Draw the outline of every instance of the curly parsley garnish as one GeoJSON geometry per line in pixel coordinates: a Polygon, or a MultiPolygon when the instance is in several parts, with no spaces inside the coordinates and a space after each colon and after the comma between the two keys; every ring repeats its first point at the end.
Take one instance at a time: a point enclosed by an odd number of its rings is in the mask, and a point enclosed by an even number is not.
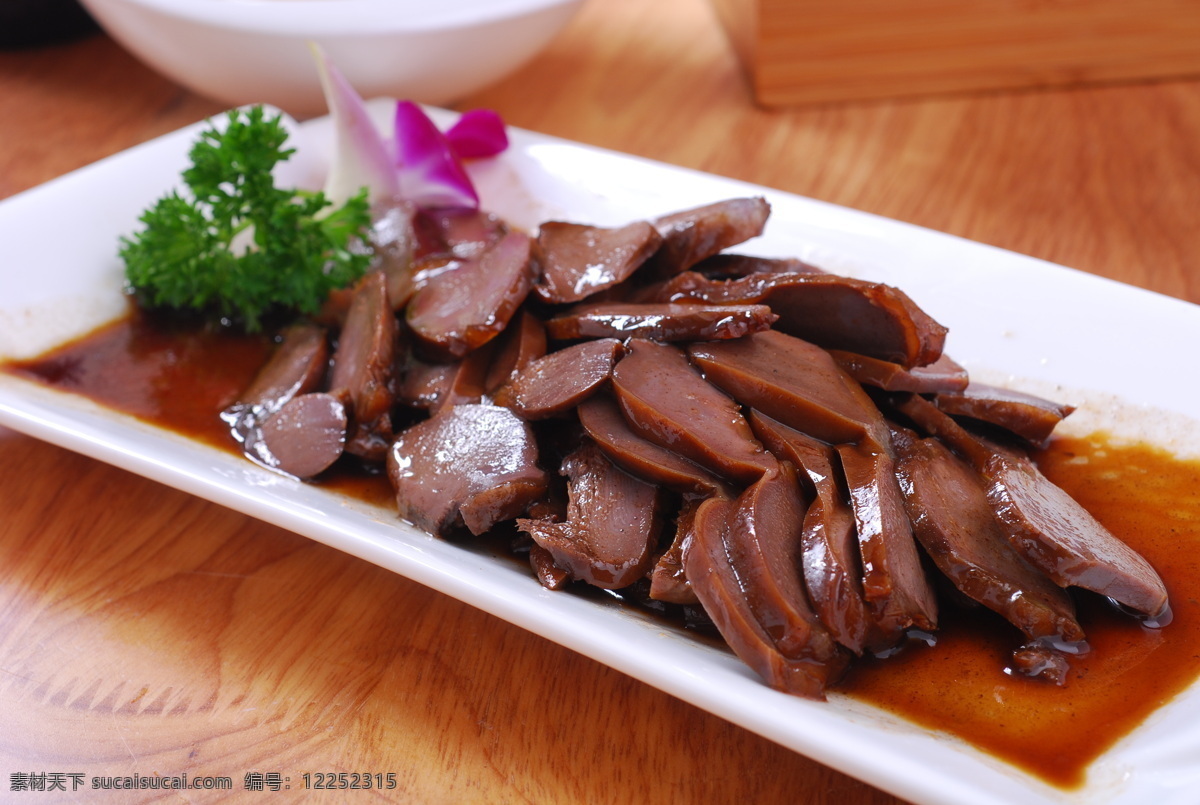
{"type": "Polygon", "coordinates": [[[206,129],[189,152],[192,165],[181,174],[190,198],[173,191],[142,213],[143,231],[121,239],[120,254],[125,263],[127,287],[147,307],[199,311],[254,332],[261,329],[264,317],[275,311],[316,312],[332,290],[350,284],[365,272],[371,256],[361,245],[371,225],[366,190],[334,209],[323,193],[275,188],[272,169],[295,152],[284,146],[288,136],[279,116],[267,119],[262,106],[230,111],[225,130],[206,129]]]}

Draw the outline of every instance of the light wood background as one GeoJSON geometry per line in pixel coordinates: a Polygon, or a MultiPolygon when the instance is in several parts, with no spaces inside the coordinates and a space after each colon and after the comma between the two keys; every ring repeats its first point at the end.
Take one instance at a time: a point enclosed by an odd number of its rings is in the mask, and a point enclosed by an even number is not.
{"type": "MultiPolygon", "coordinates": [[[[336,551],[107,466],[0,428],[0,800],[7,799],[11,773],[230,775],[238,788],[249,770],[290,775],[291,792],[242,794],[242,801],[294,801],[302,771],[395,772],[399,784],[389,799],[419,802],[633,802],[890,803],[895,799],[479,611],[336,551]]],[[[554,45],[520,73],[459,104],[493,107],[518,126],[791,191],[953,233],[1200,303],[1200,82],[1187,81],[882,102],[770,111],[754,107],[732,49],[705,0],[593,0],[554,45]]],[[[0,198],[221,110],[150,72],[102,35],[71,44],[0,55],[0,198]]],[[[81,792],[75,796],[25,795],[38,801],[130,801],[81,792]]],[[[326,801],[378,801],[377,795],[354,791],[326,801]]],[[[201,791],[161,801],[207,801],[201,791]]]]}

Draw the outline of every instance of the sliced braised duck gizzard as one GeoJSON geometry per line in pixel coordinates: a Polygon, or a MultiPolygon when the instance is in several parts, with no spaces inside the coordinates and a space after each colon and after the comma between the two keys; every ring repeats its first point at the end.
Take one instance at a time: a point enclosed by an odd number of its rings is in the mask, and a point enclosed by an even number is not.
{"type": "Polygon", "coordinates": [[[486,379],[485,386],[488,393],[493,393],[512,380],[514,376],[547,353],[548,341],[544,326],[541,320],[527,309],[523,308],[500,336],[495,340],[496,348],[486,379]]]}
{"type": "Polygon", "coordinates": [[[765,304],[781,317],[775,324],[776,329],[802,338],[827,349],[839,349],[898,363],[905,367],[929,365],[942,354],[947,329],[929,316],[903,292],[893,286],[829,274],[796,273],[788,274],[754,274],[731,280],[711,280],[696,272],[689,272],[660,285],[651,301],[703,301],[710,304],[765,304]]]}
{"type": "Polygon", "coordinates": [[[400,517],[433,534],[448,536],[461,523],[474,535],[482,534],[498,523],[518,517],[546,493],[548,481],[545,473],[538,465],[538,444],[530,426],[505,407],[484,404],[452,406],[398,434],[387,456],[387,471],[396,495],[400,517]]]}
{"type": "Polygon", "coordinates": [[[406,322],[422,348],[431,356],[445,360],[460,358],[500,334],[526,298],[533,281],[530,237],[518,232],[509,232],[477,256],[461,259],[428,278],[412,297],[406,309],[406,322]]]}
{"type": "Polygon", "coordinates": [[[414,218],[414,230],[422,254],[447,254],[459,259],[474,258],[500,240],[509,230],[508,225],[497,215],[478,209],[452,207],[454,208],[421,208],[414,218]]]}
{"type": "Polygon", "coordinates": [[[828,273],[820,268],[796,258],[767,257],[732,253],[721,253],[705,259],[693,266],[692,270],[710,279],[735,279],[755,274],[823,274],[828,273]]]}
{"type": "Polygon", "coordinates": [[[751,413],[750,421],[755,434],[780,460],[789,461],[806,475],[812,488],[811,502],[804,516],[801,534],[801,565],[807,591],[820,620],[839,643],[858,656],[868,648],[894,644],[900,638],[896,631],[885,637],[876,625],[863,593],[862,570],[855,521],[832,447],[756,411],[751,413]]]}
{"type": "Polygon", "coordinates": [[[972,381],[965,389],[955,393],[939,393],[932,398],[937,408],[950,415],[967,417],[994,425],[1017,435],[1034,445],[1042,445],[1060,422],[1074,410],[1073,406],[1050,401],[1035,395],[972,381]]]}
{"type": "Polygon", "coordinates": [[[718,496],[705,501],[696,512],[692,539],[684,552],[684,567],[690,586],[723,637],[737,655],[774,688],[813,699],[823,699],[826,685],[843,673],[848,657],[831,637],[809,607],[800,574],[799,532],[806,505],[790,464],[780,464],[751,485],[735,502],[718,496]]]}
{"type": "MultiPolygon", "coordinates": [[[[291,326],[284,331],[280,342],[237,402],[223,411],[221,416],[248,457],[265,466],[302,478],[310,477],[326,467],[312,472],[311,462],[292,463],[288,458],[294,453],[308,453],[309,438],[302,433],[295,435],[296,445],[282,443],[278,437],[282,431],[292,429],[290,425],[299,421],[296,416],[315,412],[314,403],[301,403],[291,411],[288,417],[270,430],[271,439],[265,438],[266,425],[293,401],[316,392],[323,382],[328,366],[329,349],[325,328],[306,323],[291,326]]],[[[328,416],[318,416],[318,428],[324,429],[329,423],[328,416]]],[[[345,443],[345,413],[343,407],[340,442],[345,443]]],[[[315,442],[324,445],[329,444],[324,436],[317,436],[315,442]]],[[[333,460],[343,451],[340,446],[333,460]]]]}
{"type": "Polygon", "coordinates": [[[856,443],[865,440],[885,445],[887,437],[883,416],[861,387],[842,371],[826,351],[801,339],[771,329],[731,341],[695,343],[688,346],[688,354],[692,363],[702,371],[707,381],[720,388],[736,401],[831,444],[856,443]]]}
{"type": "Polygon", "coordinates": [[[348,419],[345,404],[336,396],[323,392],[311,392],[293,397],[263,423],[261,430],[260,457],[265,457],[268,465],[293,476],[304,479],[314,477],[330,468],[345,452],[348,419]]]}
{"type": "Polygon", "coordinates": [[[1009,542],[988,501],[978,473],[937,440],[898,430],[893,440],[897,454],[897,469],[905,504],[917,538],[940,571],[960,592],[1001,615],[1024,634],[1030,645],[1017,650],[1016,668],[1062,685],[1066,682],[1067,663],[1064,655],[1086,652],[1084,631],[1077,620],[1070,596],[1020,557],[1009,542]],[[1044,659],[1031,668],[1024,659],[1034,652],[1044,659]]]}
{"type": "Polygon", "coordinates": [[[546,322],[547,333],[552,339],[569,340],[588,338],[643,338],[666,342],[735,339],[752,332],[767,330],[778,318],[766,305],[712,305],[700,303],[604,303],[584,307],[562,314],[546,322]]]}
{"type": "Polygon", "coordinates": [[[279,343],[236,402],[221,413],[221,419],[230,425],[239,441],[244,440],[248,428],[264,420],[295,396],[316,390],[322,382],[328,367],[329,350],[327,332],[323,327],[308,322],[291,326],[283,331],[279,343]]]}
{"type": "Polygon", "coordinates": [[[366,274],[357,286],[333,355],[328,390],[345,402],[349,421],[345,452],[372,461],[382,461],[393,436],[390,414],[395,398],[393,383],[397,349],[398,324],[387,297],[386,279],[379,271],[366,274]]]}
{"type": "Polygon", "coordinates": [[[798,260],[741,256],[722,251],[761,233],[770,207],[763,199],[735,199],[616,229],[547,223],[537,243],[484,212],[390,209],[378,228],[376,270],[328,304],[323,320],[341,330],[330,362],[326,334],[317,327],[291,331],[240,402],[222,414],[253,459],[301,478],[320,474],[345,453],[386,464],[401,517],[436,535],[479,534],[518,518],[531,566],[542,584],[554,590],[576,580],[613,588],[649,589],[650,600],[703,608],[734,651],[775,688],[817,699],[855,653],[889,654],[912,630],[936,627],[933,564],[960,592],[1001,612],[1026,635],[1011,664],[1017,672],[1061,682],[1082,636],[1064,587],[1092,589],[1157,627],[1171,618],[1165,587],[1152,568],[1039,473],[1023,449],[997,445],[963,426],[1037,445],[1070,409],[981,386],[942,352],[946,331],[895,287],[826,274],[798,260]],[[895,436],[879,406],[893,406],[929,438],[895,436]],[[393,416],[428,417],[397,434],[393,416]],[[561,474],[548,475],[538,457],[561,465],[561,474]],[[671,513],[675,531],[665,540],[660,525],[671,513]],[[933,561],[922,567],[918,540],[933,561]]]}
{"type": "Polygon", "coordinates": [[[937,604],[933,589],[923,567],[898,484],[889,445],[886,450],[876,446],[841,444],[836,447],[855,519],[857,539],[863,568],[863,592],[882,638],[881,644],[867,646],[878,654],[896,647],[910,628],[931,632],[937,627],[937,604]]]}
{"type": "Polygon", "coordinates": [[[687,578],[684,566],[684,549],[694,537],[695,515],[700,505],[706,498],[694,495],[685,497],[676,514],[674,535],[668,548],[658,556],[649,575],[650,581],[649,597],[654,600],[681,605],[695,605],[700,603],[687,578]]]}
{"type": "Polygon", "coordinates": [[[411,408],[434,413],[448,406],[483,402],[489,395],[487,380],[489,372],[493,367],[494,345],[490,342],[470,352],[462,359],[445,363],[427,362],[410,354],[406,360],[396,394],[397,401],[411,408]]]}
{"type": "Polygon", "coordinates": [[[961,392],[969,386],[969,376],[968,371],[944,353],[930,365],[907,368],[896,363],[840,350],[827,350],[841,368],[859,383],[887,391],[928,394],[961,392]]]}
{"type": "Polygon", "coordinates": [[[551,304],[575,303],[625,281],[662,246],[662,236],[648,221],[639,221],[615,228],[610,228],[556,221],[540,224],[533,254],[540,273],[534,289],[540,298],[551,304]]]}
{"type": "Polygon", "coordinates": [[[586,440],[563,460],[561,472],[568,480],[569,501],[566,521],[518,519],[516,525],[552,556],[556,566],[564,570],[574,579],[607,589],[623,589],[646,575],[653,561],[653,551],[661,533],[664,500],[662,489],[640,480],[616,467],[593,442],[586,440]]]}
{"type": "Polygon", "coordinates": [[[648,440],[630,426],[611,395],[601,393],[588,398],[577,407],[578,418],[585,431],[617,465],[639,478],[681,493],[707,496],[728,491],[726,482],[694,462],[673,451],[648,440]]]}
{"type": "Polygon", "coordinates": [[[1144,557],[1117,538],[1063,490],[1041,474],[1031,459],[1021,452],[988,443],[973,435],[932,403],[918,395],[909,395],[897,401],[897,408],[926,433],[936,437],[969,463],[982,478],[987,498],[1010,543],[1023,558],[1061,587],[1079,587],[1106,597],[1143,619],[1147,626],[1160,626],[1170,622],[1171,614],[1167,590],[1161,578],[1144,557]]]}
{"type": "Polygon", "coordinates": [[[658,217],[651,222],[664,240],[659,249],[646,265],[646,271],[652,279],[666,277],[688,269],[703,260],[762,234],[770,211],[770,204],[761,197],[729,199],[658,217]]]}
{"type": "Polygon", "coordinates": [[[644,339],[632,339],[627,343],[628,353],[614,368],[612,380],[615,394],[626,421],[643,437],[661,447],[674,452],[723,477],[742,484],[752,483],[777,463],[754,437],[736,401],[705,380],[682,350],[674,346],[644,339]]]}
{"type": "Polygon", "coordinates": [[[622,341],[610,338],[580,342],[548,354],[532,363],[516,374],[512,381],[497,392],[494,402],[510,407],[522,418],[533,420],[561,415],[576,407],[587,398],[609,383],[614,366],[624,352],[622,341]]]}
{"type": "Polygon", "coordinates": [[[374,211],[371,238],[378,270],[387,278],[387,289],[389,301],[394,309],[401,309],[408,301],[415,290],[414,277],[414,261],[418,245],[414,222],[417,211],[416,205],[406,201],[393,201],[385,205],[377,205],[374,211]]]}

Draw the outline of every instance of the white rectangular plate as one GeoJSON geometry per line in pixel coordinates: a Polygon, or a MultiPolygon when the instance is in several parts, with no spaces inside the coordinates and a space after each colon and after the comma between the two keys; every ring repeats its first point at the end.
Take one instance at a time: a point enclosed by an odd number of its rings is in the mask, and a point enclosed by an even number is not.
{"type": "MultiPolygon", "coordinates": [[[[474,553],[408,528],[388,513],[270,473],[232,455],[194,443],[74,397],[0,374],[0,423],[171,485],[354,554],[527,628],[815,759],[917,803],[1179,803],[1193,801],[1200,777],[1200,687],[1193,686],[1092,765],[1084,789],[1063,793],[949,736],[934,733],[841,696],[816,704],[768,690],[734,657],[677,634],[638,614],[547,591],[512,562],[474,553]]],[[[471,167],[485,206],[524,228],[552,218],[613,225],[733,196],[764,195],[774,208],[766,233],[746,248],[762,255],[797,256],[831,270],[899,286],[950,329],[947,351],[979,377],[1050,395],[1082,407],[1068,422],[1074,430],[1105,429],[1189,455],[1200,454],[1200,402],[1194,377],[1170,370],[1162,345],[1200,345],[1200,307],[960,239],[787,194],[515,130],[509,152],[471,167]]],[[[193,126],[113,157],[0,203],[0,359],[30,356],[113,318],[123,310],[117,237],[134,230],[139,212],[176,183],[197,128],[193,126]]],[[[319,186],[326,164],[332,127],[322,119],[295,127],[300,153],[287,167],[290,183],[319,186]]],[[[371,110],[386,129],[390,105],[376,101],[371,110]]],[[[432,110],[442,125],[454,118],[432,110]]]]}

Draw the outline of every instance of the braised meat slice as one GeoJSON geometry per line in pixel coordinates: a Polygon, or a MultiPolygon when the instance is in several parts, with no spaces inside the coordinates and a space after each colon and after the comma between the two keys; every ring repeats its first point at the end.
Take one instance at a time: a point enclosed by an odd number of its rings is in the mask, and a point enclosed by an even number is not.
{"type": "Polygon", "coordinates": [[[754,437],[736,402],[705,380],[680,348],[643,339],[631,339],[628,343],[628,353],[613,370],[613,387],[625,418],[636,432],[657,445],[682,455],[714,473],[743,484],[751,483],[777,463],[754,437]]]}
{"type": "Polygon", "coordinates": [[[661,527],[662,492],[656,486],[637,479],[612,464],[595,444],[587,440],[564,459],[561,471],[568,480],[569,501],[566,521],[518,519],[516,524],[552,556],[556,566],[567,571],[571,577],[603,588],[616,589],[626,587],[646,575],[651,566],[661,527]]]}
{"type": "Polygon", "coordinates": [[[824,270],[795,258],[766,257],[731,253],[721,253],[708,258],[695,265],[691,270],[711,279],[734,279],[754,274],[811,273],[824,274],[824,270]]]}
{"type": "Polygon", "coordinates": [[[998,426],[1019,436],[1034,445],[1041,445],[1048,439],[1057,425],[1074,410],[1073,406],[1057,403],[1031,394],[980,383],[972,382],[963,390],[957,393],[940,393],[932,399],[939,409],[954,416],[964,416],[998,426]]]}
{"type": "Polygon", "coordinates": [[[826,351],[801,339],[772,330],[731,341],[689,344],[688,353],[691,360],[703,373],[706,379],[740,402],[788,425],[830,443],[855,443],[865,439],[878,443],[887,439],[882,415],[860,386],[841,370],[826,351]]]}
{"type": "Polygon", "coordinates": [[[347,418],[345,407],[338,397],[321,391],[294,396],[263,423],[257,455],[267,465],[298,478],[311,478],[323,472],[335,463],[343,454],[346,440],[347,418]]]}
{"type": "Polygon", "coordinates": [[[501,335],[495,339],[496,349],[486,378],[485,389],[488,393],[493,393],[512,379],[515,374],[546,354],[547,350],[547,339],[544,326],[538,317],[526,309],[521,309],[501,335]]]}
{"type": "Polygon", "coordinates": [[[597,394],[582,402],[577,408],[578,419],[587,433],[605,452],[612,461],[639,478],[684,493],[712,494],[724,488],[725,482],[699,465],[675,452],[648,440],[632,429],[622,414],[616,402],[607,394],[597,394]]]}
{"type": "Polygon", "coordinates": [[[379,271],[386,276],[388,298],[394,310],[400,310],[406,305],[415,289],[414,280],[414,261],[418,238],[415,231],[414,218],[418,213],[417,205],[407,201],[390,200],[373,208],[373,221],[370,237],[379,271]]]}
{"type": "Polygon", "coordinates": [[[512,382],[497,393],[495,403],[510,406],[522,418],[534,420],[559,415],[573,408],[609,382],[614,366],[624,351],[622,343],[615,339],[597,339],[572,345],[544,356],[517,373],[512,382]]]}
{"type": "Polygon", "coordinates": [[[971,464],[982,477],[988,500],[1012,545],[1023,558],[1061,587],[1077,586],[1106,597],[1146,619],[1149,625],[1165,625],[1170,619],[1169,595],[1160,577],[1146,559],[1115,536],[1064,491],[1044,476],[1027,456],[1018,451],[983,442],[921,396],[910,395],[898,401],[897,408],[924,430],[943,442],[971,464]]]}
{"type": "Polygon", "coordinates": [[[503,237],[509,230],[507,224],[495,214],[478,209],[455,207],[440,207],[436,208],[421,208],[415,218],[414,225],[422,253],[445,253],[461,259],[476,257],[503,237]]]}
{"type": "Polygon", "coordinates": [[[695,271],[659,286],[655,301],[684,301],[691,299],[717,304],[766,304],[780,316],[774,327],[828,349],[839,349],[898,363],[906,367],[930,364],[941,355],[947,330],[924,312],[903,292],[893,286],[829,274],[796,273],[788,274],[761,273],[730,280],[710,280],[695,271]]]}
{"type": "Polygon", "coordinates": [[[510,232],[478,255],[455,261],[429,276],[413,296],[406,311],[408,325],[424,349],[443,360],[458,358],[487,342],[503,331],[527,295],[532,283],[531,240],[520,232],[510,232]]]}
{"type": "Polygon", "coordinates": [[[400,381],[396,386],[396,399],[398,403],[417,409],[431,411],[438,409],[448,397],[457,375],[461,368],[461,361],[441,362],[428,362],[411,355],[404,362],[400,381]]]}
{"type": "MultiPolygon", "coordinates": [[[[1075,616],[1074,606],[1068,594],[1020,557],[1009,542],[988,501],[978,473],[937,440],[898,432],[895,438],[898,477],[915,534],[940,571],[966,596],[993,610],[1021,630],[1028,640],[1047,649],[1077,653],[1085,635],[1075,616]]],[[[1065,681],[1060,674],[1066,663],[1044,662],[1036,669],[1060,685],[1065,681]]]]}
{"type": "Polygon", "coordinates": [[[683,564],[684,547],[693,539],[696,511],[705,498],[697,496],[688,496],[684,500],[676,516],[675,531],[671,544],[655,561],[650,574],[650,599],[683,605],[694,605],[700,603],[687,579],[683,564]]]}
{"type": "Polygon", "coordinates": [[[805,474],[812,488],[812,500],[804,517],[801,536],[801,562],[806,588],[814,608],[821,621],[839,643],[859,656],[866,647],[884,645],[894,641],[896,634],[885,637],[876,626],[863,594],[862,569],[855,522],[833,450],[830,446],[754,410],[749,418],[755,434],[780,460],[790,462],[805,474]]]}
{"type": "Polygon", "coordinates": [[[531,427],[508,409],[499,406],[467,404],[449,407],[400,433],[387,454],[387,471],[395,492],[400,516],[433,534],[447,535],[461,522],[472,534],[481,534],[499,522],[516,517],[547,491],[546,473],[538,466],[538,447],[531,427]]]}
{"type": "Polygon", "coordinates": [[[629,338],[647,338],[659,341],[683,341],[735,339],[749,333],[768,329],[777,318],[765,305],[713,305],[698,303],[604,303],[585,307],[565,313],[546,322],[547,332],[551,338],[563,340],[604,337],[629,338]]]}
{"type": "Polygon", "coordinates": [[[536,543],[531,543],[529,550],[530,566],[541,585],[549,590],[557,590],[565,588],[572,580],[570,573],[557,565],[552,554],[547,550],[536,543]]]}
{"type": "Polygon", "coordinates": [[[294,325],[284,330],[279,344],[237,401],[221,414],[222,419],[231,425],[239,439],[244,439],[248,430],[279,409],[292,397],[317,389],[323,380],[328,366],[328,343],[325,329],[312,323],[294,325]]]}
{"type": "Polygon", "coordinates": [[[346,452],[370,460],[382,460],[393,435],[390,410],[394,402],[393,377],[398,335],[398,322],[389,302],[384,274],[373,272],[366,275],[357,286],[333,355],[329,386],[330,392],[346,401],[349,424],[346,443],[346,452]]]}
{"type": "Polygon", "coordinates": [[[842,672],[848,659],[812,613],[805,596],[799,568],[799,539],[804,503],[790,465],[781,465],[748,488],[734,503],[718,497],[707,500],[697,509],[692,539],[684,554],[684,568],[693,591],[730,647],[774,688],[810,698],[823,699],[826,684],[842,672]]]}
{"type": "Polygon", "coordinates": [[[549,303],[573,303],[623,282],[652,255],[657,251],[662,243],[662,235],[647,221],[634,222],[618,228],[609,228],[557,221],[540,224],[534,250],[540,277],[533,288],[540,298],[549,303]]]}
{"type": "Polygon", "coordinates": [[[652,223],[663,238],[663,243],[646,267],[651,276],[665,277],[688,269],[700,261],[761,234],[770,213],[770,205],[761,196],[726,200],[677,212],[657,218],[652,223]]]}
{"type": "Polygon", "coordinates": [[[830,355],[845,372],[860,383],[888,391],[930,394],[942,392],[960,392],[968,387],[969,377],[966,369],[944,354],[928,366],[916,366],[908,368],[896,363],[840,350],[829,350],[830,355]]]}
{"type": "Polygon", "coordinates": [[[863,570],[863,593],[881,633],[884,646],[868,646],[877,652],[895,645],[910,627],[932,632],[937,626],[937,606],[935,596],[924,571],[896,477],[894,461],[889,453],[860,445],[839,445],[836,449],[849,492],[863,570]]]}

